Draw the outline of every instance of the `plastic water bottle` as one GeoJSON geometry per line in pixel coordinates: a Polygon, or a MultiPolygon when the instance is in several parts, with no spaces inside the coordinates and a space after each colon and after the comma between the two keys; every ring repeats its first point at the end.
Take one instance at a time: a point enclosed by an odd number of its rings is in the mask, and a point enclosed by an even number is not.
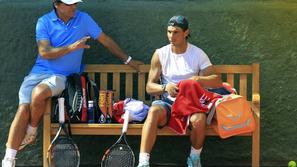
{"type": "Polygon", "coordinates": [[[88,123],[95,123],[95,115],[94,110],[93,101],[88,101],[88,114],[87,112],[88,119],[88,123]]]}

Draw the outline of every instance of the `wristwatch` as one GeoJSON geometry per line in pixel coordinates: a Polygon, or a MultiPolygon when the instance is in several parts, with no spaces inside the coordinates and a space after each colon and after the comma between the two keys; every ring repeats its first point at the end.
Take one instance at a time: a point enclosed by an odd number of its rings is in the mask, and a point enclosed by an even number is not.
{"type": "Polygon", "coordinates": [[[128,58],[124,63],[124,64],[128,64],[132,59],[132,57],[130,55],[128,58]]]}

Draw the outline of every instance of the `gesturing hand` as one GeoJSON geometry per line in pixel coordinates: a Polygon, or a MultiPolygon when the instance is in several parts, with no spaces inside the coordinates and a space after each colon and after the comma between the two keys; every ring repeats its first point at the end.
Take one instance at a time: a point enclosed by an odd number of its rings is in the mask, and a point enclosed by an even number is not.
{"type": "Polygon", "coordinates": [[[139,65],[143,65],[144,63],[142,61],[134,60],[133,59],[127,64],[136,70],[139,71],[139,65]]]}
{"type": "Polygon", "coordinates": [[[75,50],[81,49],[85,49],[86,47],[86,49],[90,48],[90,46],[85,44],[86,43],[89,38],[90,40],[90,36],[86,36],[70,45],[69,44],[70,49],[74,51],[75,50]]]}

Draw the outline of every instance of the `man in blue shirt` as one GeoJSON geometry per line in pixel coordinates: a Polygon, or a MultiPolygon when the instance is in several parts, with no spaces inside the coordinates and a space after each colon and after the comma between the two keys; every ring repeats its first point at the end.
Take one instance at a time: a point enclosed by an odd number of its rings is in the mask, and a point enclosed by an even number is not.
{"type": "Polygon", "coordinates": [[[10,128],[8,139],[6,146],[6,153],[2,163],[2,167],[15,167],[15,158],[17,151],[22,149],[27,145],[35,141],[37,134],[37,128],[45,109],[45,103],[47,99],[60,94],[65,87],[66,78],[69,74],[83,71],[82,58],[84,50],[91,47],[85,43],[90,38],[96,40],[109,50],[114,55],[133,68],[138,69],[138,65],[143,64],[141,61],[134,60],[129,56],[127,56],[113,40],[103,32],[100,26],[86,13],[77,10],[77,3],[83,1],[79,0],[53,0],[53,4],[54,10],[39,18],[36,27],[36,39],[38,46],[38,56],[36,62],[29,75],[25,77],[23,82],[19,91],[19,105],[18,110],[10,128]]]}

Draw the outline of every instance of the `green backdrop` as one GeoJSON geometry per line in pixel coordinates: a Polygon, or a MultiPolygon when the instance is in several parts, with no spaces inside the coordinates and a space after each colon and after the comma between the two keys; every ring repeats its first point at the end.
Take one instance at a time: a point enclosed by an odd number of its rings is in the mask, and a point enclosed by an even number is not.
{"type": "MultiPolygon", "coordinates": [[[[87,12],[100,24],[104,31],[120,44],[122,48],[134,58],[142,60],[146,63],[150,62],[151,56],[155,49],[167,43],[166,34],[166,23],[171,16],[177,14],[185,15],[190,23],[191,35],[190,42],[200,47],[207,53],[214,64],[247,64],[255,62],[261,62],[261,166],[286,166],[289,160],[297,160],[296,129],[297,104],[296,100],[297,90],[294,85],[297,80],[296,42],[297,34],[297,2],[292,0],[275,1],[271,0],[260,1],[252,0],[174,0],[170,1],[162,0],[85,0],[85,3],[79,4],[80,9],[87,12]]],[[[30,70],[36,59],[37,49],[35,39],[35,25],[38,17],[52,9],[51,0],[0,0],[0,63],[0,103],[1,109],[0,116],[1,124],[0,129],[1,133],[0,140],[0,158],[4,156],[8,130],[17,108],[18,100],[18,90],[23,78],[30,70]]],[[[251,157],[251,141],[246,138],[233,138],[222,140],[215,137],[208,137],[204,147],[202,158],[205,165],[249,165],[251,157]]],[[[190,145],[187,137],[160,137],[152,154],[152,162],[157,163],[170,163],[185,164],[190,145]]],[[[81,148],[82,164],[99,164],[104,149],[115,141],[117,137],[97,136],[76,136],[75,139],[81,148]]],[[[39,136],[36,144],[27,148],[17,156],[17,165],[33,166],[42,164],[42,131],[39,127],[39,136]]],[[[92,48],[86,51],[84,59],[85,63],[122,63],[96,42],[90,41],[92,48]]],[[[138,158],[140,137],[128,137],[138,158]]]]}

